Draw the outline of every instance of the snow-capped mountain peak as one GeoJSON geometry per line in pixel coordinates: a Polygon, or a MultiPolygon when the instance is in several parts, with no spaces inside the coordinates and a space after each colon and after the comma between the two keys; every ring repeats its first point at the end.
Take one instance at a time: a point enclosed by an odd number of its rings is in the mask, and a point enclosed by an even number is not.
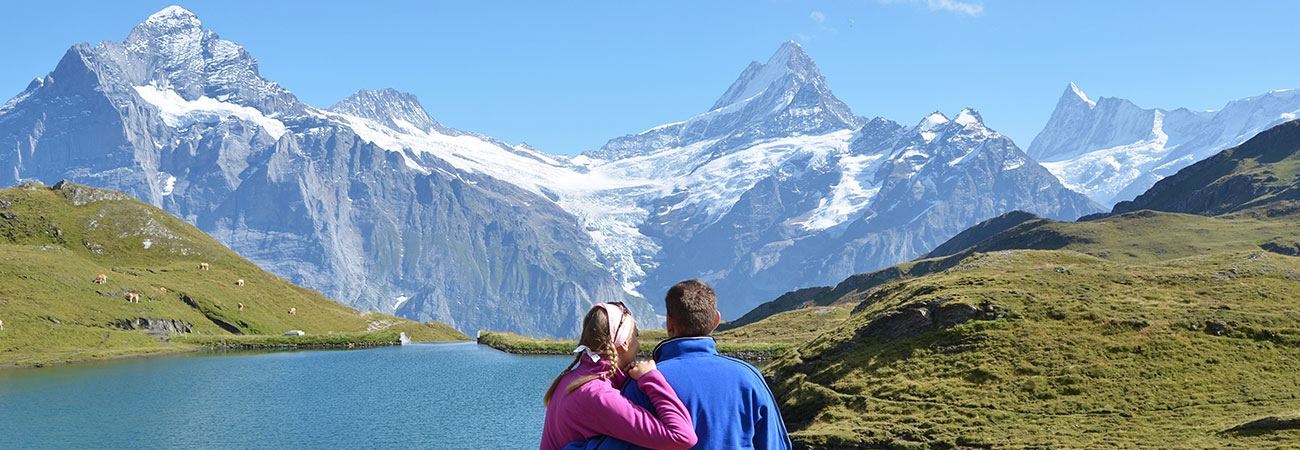
{"type": "Polygon", "coordinates": [[[406,128],[401,121],[422,131],[428,132],[443,127],[428,114],[415,95],[390,88],[385,88],[377,91],[363,89],[343,100],[329,107],[328,111],[360,117],[384,124],[398,130],[406,128]]]}
{"type": "Polygon", "coordinates": [[[163,29],[195,28],[202,27],[201,21],[191,12],[183,7],[176,5],[172,5],[148,17],[142,25],[163,29]]]}
{"type": "MultiPolygon", "coordinates": [[[[812,59],[808,56],[801,46],[793,41],[786,41],[763,65],[753,60],[741,75],[715,103],[709,110],[712,111],[750,99],[763,93],[769,89],[778,89],[791,87],[805,81],[819,79],[821,75],[812,59]]],[[[824,79],[820,80],[824,85],[824,79]]]]}
{"type": "Polygon", "coordinates": [[[100,72],[106,85],[152,86],[164,91],[173,91],[187,102],[201,101],[205,97],[221,102],[254,108],[267,115],[302,113],[305,107],[290,92],[260,76],[256,60],[240,45],[220,38],[217,34],[204,28],[202,22],[191,12],[179,6],[171,6],[152,15],[135,27],[122,43],[107,41],[93,47],[84,44],[72,47],[55,72],[63,69],[69,62],[68,70],[80,71],[87,69],[100,72]]]}
{"type": "Polygon", "coordinates": [[[125,42],[135,51],[146,51],[152,49],[170,51],[167,56],[172,57],[180,56],[187,60],[199,55],[187,55],[182,52],[193,50],[211,32],[204,30],[202,23],[193,13],[180,6],[171,6],[148,17],[145,21],[134,27],[125,42]]]}
{"type": "Polygon", "coordinates": [[[932,131],[942,125],[949,122],[951,120],[940,111],[934,111],[921,120],[917,125],[917,129],[921,131],[932,131]]]}
{"type": "Polygon", "coordinates": [[[982,118],[978,111],[972,108],[964,108],[952,121],[964,126],[984,126],[982,118]]]}
{"type": "Polygon", "coordinates": [[[1091,108],[1095,106],[1096,102],[1088,98],[1086,94],[1074,83],[1070,82],[1062,96],[1063,101],[1068,98],[1076,98],[1081,100],[1091,108]]]}
{"type": "Polygon", "coordinates": [[[796,43],[790,41],[781,45],[765,65],[752,61],[708,112],[681,122],[657,126],[640,133],[612,139],[599,150],[585,153],[588,157],[603,160],[614,160],[647,155],[656,152],[716,140],[716,150],[707,155],[719,156],[732,150],[766,139],[796,135],[820,135],[860,127],[866,120],[853,114],[849,107],[834,96],[811,57],[796,43]]]}

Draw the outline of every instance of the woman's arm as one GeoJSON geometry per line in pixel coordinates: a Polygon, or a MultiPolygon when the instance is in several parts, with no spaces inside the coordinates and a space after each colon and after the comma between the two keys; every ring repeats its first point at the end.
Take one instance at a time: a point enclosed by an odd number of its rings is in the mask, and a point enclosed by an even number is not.
{"type": "Polygon", "coordinates": [[[626,441],[632,444],[652,449],[665,450],[684,450],[696,445],[697,438],[691,418],[672,388],[657,370],[651,370],[640,376],[637,381],[640,388],[650,399],[659,416],[623,397],[619,391],[610,387],[606,389],[602,388],[599,395],[592,399],[597,403],[584,412],[595,430],[605,435],[626,441]]]}

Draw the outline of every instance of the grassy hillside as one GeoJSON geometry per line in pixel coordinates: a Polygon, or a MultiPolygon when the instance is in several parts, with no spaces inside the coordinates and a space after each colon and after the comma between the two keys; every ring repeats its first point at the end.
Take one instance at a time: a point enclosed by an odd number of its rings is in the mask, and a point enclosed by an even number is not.
{"type": "Polygon", "coordinates": [[[203,336],[279,335],[289,330],[302,330],[309,335],[403,330],[415,340],[451,340],[468,338],[441,323],[421,324],[374,312],[358,312],[258,268],[197,229],[163,211],[120,194],[62,182],[53,188],[30,183],[0,191],[0,322],[0,365],[25,365],[191,349],[196,344],[172,341],[166,328],[187,328],[203,336]],[[154,319],[155,330],[131,329],[136,319],[154,319]],[[127,303],[126,293],[139,293],[139,303],[127,303]],[[105,284],[92,283],[98,274],[108,275],[105,284]],[[208,263],[211,270],[199,270],[199,263],[208,263]]]}
{"type": "Polygon", "coordinates": [[[1235,426],[1270,416],[1300,417],[1300,262],[1300,258],[1261,252],[1232,252],[1145,264],[1115,262],[1073,251],[1016,251],[976,254],[945,271],[860,292],[861,301],[852,317],[834,330],[788,352],[767,369],[797,442],[813,448],[913,447],[1066,447],[1159,446],[1164,448],[1269,447],[1300,443],[1300,430],[1219,433],[1235,426]],[[969,320],[944,329],[943,317],[965,317],[969,320]],[[922,306],[936,324],[917,319],[922,306]]]}

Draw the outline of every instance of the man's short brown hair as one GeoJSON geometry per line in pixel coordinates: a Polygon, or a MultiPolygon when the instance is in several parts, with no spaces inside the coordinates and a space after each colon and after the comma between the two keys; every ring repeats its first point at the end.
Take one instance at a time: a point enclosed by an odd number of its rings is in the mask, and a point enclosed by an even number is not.
{"type": "Polygon", "coordinates": [[[667,314],[673,321],[680,336],[709,336],[716,326],[717,312],[717,301],[715,293],[710,286],[696,279],[679,282],[670,288],[667,293],[665,299],[667,314]]]}

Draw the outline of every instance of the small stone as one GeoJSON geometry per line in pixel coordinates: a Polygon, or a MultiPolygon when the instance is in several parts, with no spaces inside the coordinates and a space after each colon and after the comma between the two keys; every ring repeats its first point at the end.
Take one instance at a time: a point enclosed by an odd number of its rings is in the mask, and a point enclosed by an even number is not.
{"type": "Polygon", "coordinates": [[[1206,332],[1212,334],[1216,336],[1221,336],[1229,332],[1225,321],[1216,321],[1214,322],[1207,323],[1206,332]]]}

